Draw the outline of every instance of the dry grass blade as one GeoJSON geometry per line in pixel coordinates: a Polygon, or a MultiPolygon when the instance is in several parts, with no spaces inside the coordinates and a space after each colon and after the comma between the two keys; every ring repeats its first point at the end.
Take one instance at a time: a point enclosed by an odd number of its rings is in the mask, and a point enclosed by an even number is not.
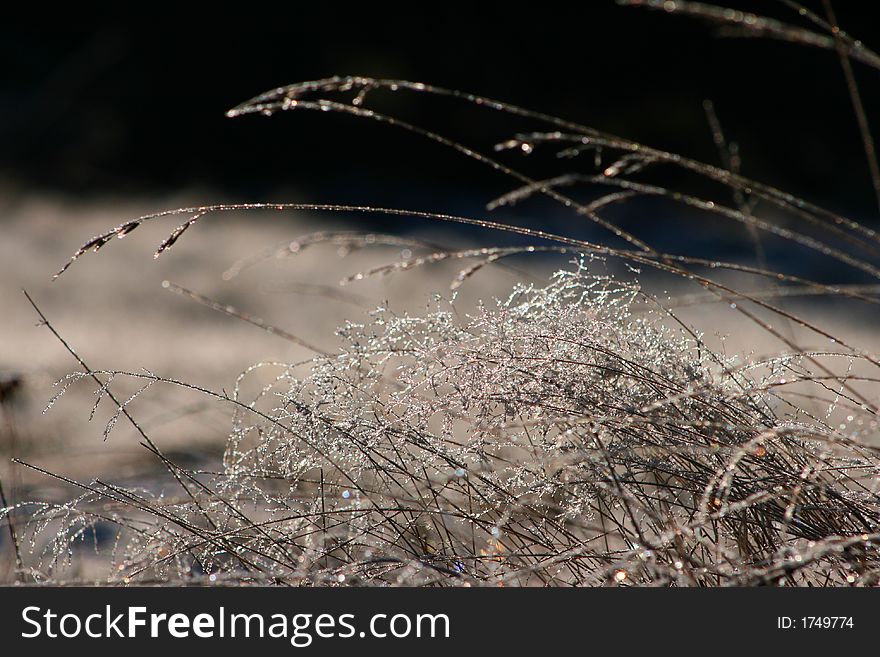
{"type": "MultiPolygon", "coordinates": [[[[700,2],[692,2],[688,0],[616,0],[619,5],[638,8],[642,7],[672,13],[687,15],[735,28],[737,31],[726,31],[724,35],[750,37],[766,37],[829,50],[837,50],[839,39],[776,20],[752,13],[700,2]]],[[[860,42],[851,38],[845,33],[841,32],[840,37],[845,47],[845,56],[875,69],[880,69],[880,56],[860,42]]],[[[796,10],[799,15],[806,17],[814,14],[800,4],[791,2],[785,2],[796,10]]]]}

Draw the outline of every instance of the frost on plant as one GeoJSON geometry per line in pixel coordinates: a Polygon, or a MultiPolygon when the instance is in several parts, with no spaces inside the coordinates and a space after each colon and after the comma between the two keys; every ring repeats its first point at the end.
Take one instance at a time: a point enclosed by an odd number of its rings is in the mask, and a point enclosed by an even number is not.
{"type": "MultiPolygon", "coordinates": [[[[333,355],[317,357],[306,367],[272,365],[278,376],[253,400],[230,397],[235,420],[220,473],[210,478],[181,473],[188,495],[177,499],[152,499],[148,493],[98,485],[76,505],[38,510],[35,522],[65,521],[66,534],[83,534],[85,522],[114,521],[121,529],[111,579],[177,581],[206,575],[243,582],[539,585],[620,583],[667,584],[839,583],[876,580],[877,502],[869,483],[877,476],[877,459],[829,425],[789,404],[780,384],[812,380],[803,353],[743,366],[712,351],[634,284],[595,273],[592,261],[583,259],[542,287],[518,284],[507,298],[482,305],[468,315],[438,296],[424,316],[401,315],[379,307],[366,323],[341,327],[342,348],[333,355]],[[97,510],[109,500],[129,510],[110,518],[97,510]],[[653,302],[657,310],[635,312],[635,302],[653,302]]],[[[58,538],[52,562],[68,544],[58,538]]]]}
{"type": "MultiPolygon", "coordinates": [[[[98,384],[97,398],[116,405],[104,437],[123,416],[168,473],[170,489],[130,490],[99,480],[83,483],[51,475],[82,490],[75,503],[28,505],[30,537],[40,565],[28,574],[58,582],[76,543],[110,526],[115,537],[109,581],[180,583],[196,580],[267,584],[560,585],[877,585],[880,526],[876,357],[782,304],[784,297],[820,297],[877,305],[877,230],[744,175],[710,102],[705,107],[722,166],[713,165],[580,124],[482,96],[415,82],[348,76],[279,86],[230,110],[229,117],[306,111],[341,114],[427,140],[507,177],[513,188],[487,205],[487,212],[544,197],[578,221],[601,228],[599,242],[487,218],[434,211],[320,203],[229,203],[167,210],[128,220],[82,244],[55,278],[88,253],[105,248],[144,224],[175,217],[178,225],[154,252],[157,257],[213,216],[244,211],[340,213],[469,227],[528,239],[531,243],[448,249],[399,236],[321,230],[235,263],[223,276],[227,280],[269,258],[293,256],[323,242],[346,252],[380,244],[406,247],[400,261],[351,276],[346,281],[464,260],[472,262],[452,281],[453,292],[484,267],[531,253],[582,258],[543,285],[517,285],[507,296],[467,312],[440,295],[418,316],[395,312],[393,303],[339,329],[340,346],[330,354],[285,331],[168,281],[167,289],[317,353],[307,363],[260,363],[245,372],[230,393],[142,372],[93,371],[69,348],[84,370],[59,382],[58,396],[82,380],[98,384]],[[155,384],[196,391],[231,411],[232,428],[219,472],[190,472],[164,455],[128,411],[155,384]],[[765,358],[719,354],[661,300],[600,268],[600,258],[699,287],[698,294],[679,297],[675,303],[720,303],[784,352],[765,358]],[[636,199],[654,199],[750,238],[757,263],[716,260],[712,252],[689,254],[683,242],[661,251],[615,220],[609,212],[636,199]],[[490,148],[468,145],[372,107],[374,96],[412,94],[442,98],[523,122],[523,131],[490,148]],[[766,261],[765,238],[828,263],[870,286],[809,277],[775,269],[766,261]],[[554,149],[565,169],[553,175],[513,159],[554,149]],[[254,399],[243,393],[256,382],[264,386],[254,399]],[[140,387],[122,394],[126,380],[140,387]]],[[[828,38],[750,14],[746,29],[824,48],[846,47],[842,54],[876,69],[880,58],[836,28],[828,38]]],[[[728,23],[738,18],[692,2],[661,8],[728,23]]],[[[869,137],[865,140],[876,190],[880,191],[880,173],[869,137]]]]}

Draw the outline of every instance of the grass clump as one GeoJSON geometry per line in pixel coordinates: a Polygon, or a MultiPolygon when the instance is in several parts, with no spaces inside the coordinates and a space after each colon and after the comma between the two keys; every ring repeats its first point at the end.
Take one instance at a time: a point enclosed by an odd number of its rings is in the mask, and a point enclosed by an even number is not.
{"type": "MultiPolygon", "coordinates": [[[[340,327],[340,350],[297,364],[260,364],[243,374],[239,383],[261,370],[275,373],[255,399],[198,389],[233,408],[233,427],[219,474],[189,473],[168,462],[187,494],[176,499],[91,481],[82,497],[64,506],[42,505],[31,516],[34,533],[64,523],[48,553],[53,563],[98,523],[120,525],[112,580],[183,582],[209,575],[213,581],[303,584],[420,584],[595,585],[606,583],[713,585],[875,583],[877,576],[877,453],[792,402],[797,386],[823,384],[805,365],[806,353],[742,363],[709,350],[699,336],[671,322],[668,310],[634,311],[634,304],[657,301],[634,284],[599,274],[603,263],[583,258],[542,286],[520,284],[505,298],[465,316],[439,295],[428,313],[413,317],[378,308],[367,322],[340,327]]],[[[144,384],[191,385],[147,373],[89,372],[74,374],[68,383],[95,376],[106,383],[130,377],[144,384]]],[[[118,403],[113,423],[135,396],[118,403]]],[[[827,403],[857,407],[838,398],[827,403]]]]}
{"type": "MultiPolygon", "coordinates": [[[[179,583],[209,581],[268,584],[441,585],[876,585],[880,577],[876,357],[783,306],[778,299],[799,294],[877,304],[876,285],[836,285],[769,268],[760,246],[765,238],[780,240],[870,278],[880,278],[873,259],[879,239],[874,229],[741,175],[710,106],[709,118],[725,167],[713,166],[491,99],[406,81],[340,77],[277,88],[230,111],[232,116],[295,110],[333,111],[383,123],[442,144],[511,177],[517,188],[488,205],[491,210],[542,195],[612,233],[615,245],[477,218],[385,208],[306,204],[220,205],[178,209],[130,220],[88,241],[67,264],[152,220],[184,218],[155,253],[165,253],[197,222],[216,213],[260,210],[374,213],[469,225],[520,235],[534,244],[457,250],[356,233],[316,233],[232,266],[229,277],[271,255],[288,255],[325,242],[362,248],[375,243],[403,244],[419,253],[352,277],[409,270],[447,260],[470,260],[447,293],[436,295],[424,314],[397,313],[392,303],[338,329],[339,347],[325,352],[278,328],[170,283],[172,290],[311,349],[315,356],[299,363],[259,363],[240,376],[232,392],[209,389],[151,373],[94,370],[77,356],[81,370],[63,382],[59,393],[89,379],[116,408],[106,432],[124,417],[177,485],[177,496],[43,472],[81,489],[81,496],[67,503],[6,506],[5,517],[29,512],[24,530],[42,557],[27,577],[57,581],[82,537],[111,526],[114,537],[108,581],[179,583]],[[133,402],[155,384],[190,389],[232,409],[232,427],[221,467],[217,472],[187,470],[165,455],[133,417],[133,402]],[[706,217],[743,226],[760,253],[757,266],[659,250],[610,220],[607,209],[643,197],[659,198],[706,217]],[[383,91],[436,94],[545,125],[500,143],[491,155],[365,106],[369,95],[383,91]],[[679,278],[783,347],[772,357],[721,353],[676,313],[676,302],[641,288],[643,270],[679,278]],[[480,269],[509,258],[536,253],[562,255],[569,263],[548,281],[519,283],[505,296],[466,312],[458,306],[455,291],[480,269]],[[500,158],[548,147],[582,165],[580,170],[546,178],[528,175],[500,158]],[[722,189],[716,196],[665,186],[651,174],[665,166],[722,189]],[[794,327],[833,348],[805,348],[793,334],[794,327]],[[764,282],[759,290],[745,289],[721,273],[764,282]],[[607,262],[626,263],[634,274],[626,277],[609,273],[607,262]],[[574,190],[599,191],[589,202],[576,200],[574,190]],[[138,386],[131,395],[114,392],[127,379],[138,386]],[[244,396],[250,380],[260,381],[259,394],[244,396]]],[[[765,33],[826,48],[849,43],[838,29],[823,37],[758,18],[748,23],[765,33]]],[[[672,3],[685,12],[725,23],[734,19],[698,3],[672,3]]],[[[873,67],[877,57],[860,42],[842,55],[873,67]]]]}

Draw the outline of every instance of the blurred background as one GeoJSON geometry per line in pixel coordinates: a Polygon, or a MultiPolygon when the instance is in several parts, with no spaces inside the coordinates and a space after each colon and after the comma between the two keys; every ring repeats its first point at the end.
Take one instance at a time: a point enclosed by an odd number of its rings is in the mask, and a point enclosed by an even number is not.
{"type": "MultiPolygon", "coordinates": [[[[314,230],[358,229],[448,245],[509,244],[510,236],[409,218],[316,214],[243,214],[206,218],[157,262],[150,255],[178,221],[157,222],[77,264],[55,284],[49,278],[86,239],[135,216],[181,206],[221,202],[303,202],[375,205],[491,218],[620,246],[609,233],[544,200],[488,214],[485,203],[517,186],[510,179],[435,143],[391,127],[339,114],[300,112],[226,119],[224,111],[268,89],[294,82],[347,74],[422,81],[503,100],[720,166],[703,102],[710,98],[727,138],[738,145],[743,174],[878,229],[878,208],[845,79],[836,52],[767,39],[737,38],[702,20],[643,8],[620,7],[610,0],[584,3],[451,4],[408,10],[335,5],[191,18],[160,9],[138,18],[83,18],[63,24],[0,25],[0,351],[1,481],[14,501],[59,495],[50,479],[9,464],[9,455],[86,480],[104,471],[127,483],[150,480],[152,463],[123,422],[104,443],[101,430],[114,409],[103,403],[90,423],[94,389],[82,383],[45,415],[40,413],[55,390],[51,385],[78,365],[38,320],[20,290],[25,287],[55,326],[92,368],[146,369],[217,389],[233,387],[237,373],[256,361],[305,359],[309,351],[169,293],[160,283],[167,279],[274,323],[323,348],[333,348],[333,326],[388,299],[417,309],[432,290],[446,291],[461,262],[338,289],[341,276],[406,256],[406,245],[355,251],[332,245],[312,248],[290,263],[271,260],[229,282],[221,275],[237,260],[314,230]]],[[[692,216],[667,202],[640,202],[614,208],[613,221],[660,249],[755,264],[754,247],[742,225],[692,216]]],[[[134,410],[157,442],[182,464],[217,464],[228,430],[229,412],[199,397],[164,388],[137,402],[134,410]]],[[[547,127],[427,94],[373,92],[367,105],[485,152],[517,133],[547,127]]],[[[853,269],[770,238],[764,243],[771,268],[836,283],[866,282],[853,269]]],[[[474,298],[503,291],[514,280],[565,264],[558,258],[480,273],[464,293],[474,298]]],[[[855,38],[877,47],[873,3],[837,2],[837,21],[855,38]]],[[[497,157],[535,177],[555,175],[581,166],[538,149],[532,156],[503,152],[497,157]]],[[[833,310],[825,318],[866,345],[874,345],[873,317],[833,310]]],[[[876,69],[853,64],[868,119],[880,116],[880,83],[876,69]]],[[[812,28],[787,2],[737,2],[728,5],[812,28]]],[[[706,331],[735,333],[736,348],[755,348],[753,333],[737,331],[698,311],[706,331]]],[[[664,171],[661,183],[684,184],[695,194],[720,194],[717,188],[664,171]]],[[[821,1],[806,5],[824,16],[821,1]]]]}
{"type": "MultiPolygon", "coordinates": [[[[500,180],[448,152],[389,129],[340,116],[287,116],[273,120],[227,120],[224,110],[278,85],[336,75],[359,75],[417,80],[478,93],[563,117],[707,162],[718,160],[701,103],[711,98],[728,137],[739,142],[747,175],[796,193],[810,191],[810,200],[852,215],[877,215],[857,128],[836,53],[772,40],[719,36],[718,26],[696,19],[601,1],[575,4],[551,3],[517,11],[502,5],[444,4],[442,9],[384,10],[365,5],[322,10],[314,3],[303,13],[189,17],[159,13],[122,21],[81,20],[61,27],[4,25],[0,30],[0,54],[5,62],[0,91],[0,172],[7,197],[37,193],[129,197],[191,189],[217,190],[245,201],[296,195],[302,199],[407,203],[440,197],[460,206],[479,208],[500,180]]],[[[472,144],[506,135],[510,126],[458,104],[402,95],[394,99],[395,112],[472,144]]],[[[840,2],[836,10],[839,23],[870,46],[874,22],[870,3],[840,2]]],[[[814,27],[780,1],[728,4],[809,28],[814,27]]],[[[867,113],[876,117],[880,104],[876,71],[855,64],[867,113]]],[[[820,2],[811,7],[824,16],[820,2]]]]}

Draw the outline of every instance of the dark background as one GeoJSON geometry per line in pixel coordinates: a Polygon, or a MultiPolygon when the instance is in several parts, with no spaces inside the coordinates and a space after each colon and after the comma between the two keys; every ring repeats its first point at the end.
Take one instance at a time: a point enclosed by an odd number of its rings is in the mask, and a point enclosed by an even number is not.
{"type": "MultiPolygon", "coordinates": [[[[511,189],[511,183],[479,165],[411,135],[348,117],[301,112],[265,117],[224,118],[224,110],[271,87],[344,73],[413,79],[475,92],[575,120],[600,129],[716,164],[718,160],[701,103],[711,97],[728,136],[740,144],[746,175],[785,189],[864,222],[876,222],[877,212],[857,127],[836,53],[768,40],[719,38],[716,27],[696,19],[598,1],[579,3],[486,3],[415,5],[403,10],[372,3],[350,6],[295,3],[245,15],[217,16],[217,8],[196,17],[157,8],[153,16],[101,21],[82,19],[65,24],[0,27],[0,57],[4,63],[0,96],[0,177],[7,192],[60,192],[77,196],[155,194],[198,188],[226,199],[373,203],[472,213],[494,194],[511,189]]],[[[459,104],[407,94],[376,96],[377,106],[484,150],[522,128],[534,128],[459,104]]],[[[839,24],[868,45],[876,45],[872,3],[837,2],[839,24]]],[[[870,118],[880,111],[878,71],[853,63],[870,118]]],[[[809,24],[781,3],[735,3],[809,28],[809,24]]],[[[560,172],[560,164],[549,158],[547,173],[560,172]]]]}

